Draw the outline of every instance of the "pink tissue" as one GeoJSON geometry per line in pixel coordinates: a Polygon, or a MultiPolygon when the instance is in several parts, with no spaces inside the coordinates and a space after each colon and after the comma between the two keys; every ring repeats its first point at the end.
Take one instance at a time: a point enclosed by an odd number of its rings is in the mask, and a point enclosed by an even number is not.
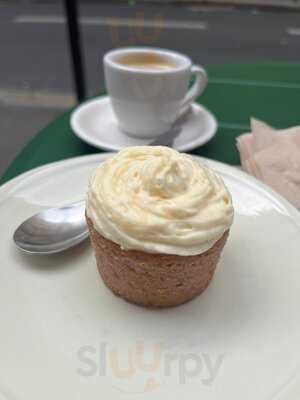
{"type": "Polygon", "coordinates": [[[251,119],[251,132],[243,134],[237,138],[237,147],[240,153],[241,162],[243,169],[268,185],[283,196],[299,209],[300,207],[300,126],[297,126],[281,130],[276,130],[264,123],[255,119],[251,119]]]}

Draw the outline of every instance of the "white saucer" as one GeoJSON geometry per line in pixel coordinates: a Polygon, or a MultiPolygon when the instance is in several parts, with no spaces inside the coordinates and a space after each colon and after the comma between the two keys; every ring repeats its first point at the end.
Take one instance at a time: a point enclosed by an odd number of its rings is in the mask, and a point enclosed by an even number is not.
{"type": "Polygon", "coordinates": [[[300,215],[298,211],[273,191],[248,175],[228,165],[208,160],[207,163],[221,175],[231,191],[235,210],[235,220],[212,283],[201,296],[182,306],[161,310],[146,309],[132,305],[115,296],[106,287],[98,274],[93,253],[87,242],[67,252],[49,257],[26,256],[17,251],[12,242],[13,231],[24,219],[46,207],[57,206],[84,198],[91,171],[102,161],[111,155],[106,153],[66,160],[44,166],[21,175],[0,188],[1,239],[0,244],[1,263],[0,274],[0,400],[51,400],[55,399],[90,400],[164,400],[168,399],[205,400],[299,400],[300,396],[300,292],[299,288],[300,276],[299,259],[300,215]],[[141,363],[137,359],[137,348],[142,351],[141,363]],[[137,345],[144,345],[144,351],[137,345]]]}
{"type": "Polygon", "coordinates": [[[104,96],[86,102],[80,106],[72,113],[70,122],[73,132],[81,139],[91,145],[106,150],[118,151],[127,146],[148,145],[166,145],[174,148],[180,151],[188,151],[207,143],[215,135],[217,128],[217,123],[213,114],[203,107],[195,103],[191,106],[191,110],[176,129],[164,135],[157,139],[140,139],[128,136],[122,132],[119,128],[108,97],[104,96]]]}

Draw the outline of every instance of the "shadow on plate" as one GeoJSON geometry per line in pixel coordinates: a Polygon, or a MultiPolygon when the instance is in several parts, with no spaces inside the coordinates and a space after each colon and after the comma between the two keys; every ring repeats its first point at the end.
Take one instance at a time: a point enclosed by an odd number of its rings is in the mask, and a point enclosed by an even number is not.
{"type": "Polygon", "coordinates": [[[57,273],[66,271],[66,269],[72,269],[75,267],[80,266],[80,261],[84,259],[89,252],[91,252],[90,240],[88,238],[81,243],[74,247],[63,252],[46,256],[42,255],[31,255],[23,253],[15,248],[15,256],[19,263],[23,267],[36,272],[47,273],[57,273]]]}
{"type": "Polygon", "coordinates": [[[192,108],[190,108],[185,112],[184,112],[182,116],[178,119],[170,130],[161,136],[157,138],[152,142],[148,145],[157,146],[164,146],[173,147],[175,139],[180,133],[182,129],[182,127],[184,123],[189,117],[192,112],[192,108]]]}

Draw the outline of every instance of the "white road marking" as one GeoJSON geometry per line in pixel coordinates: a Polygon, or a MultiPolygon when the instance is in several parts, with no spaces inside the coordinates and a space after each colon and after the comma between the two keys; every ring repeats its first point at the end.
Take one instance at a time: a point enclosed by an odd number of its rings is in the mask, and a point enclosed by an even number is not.
{"type": "MultiPolygon", "coordinates": [[[[79,20],[81,24],[93,26],[112,26],[110,25],[125,27],[129,27],[162,28],[174,29],[197,30],[206,30],[208,26],[207,22],[190,20],[171,20],[155,18],[151,19],[133,18],[95,17],[81,17],[79,20]]],[[[64,17],[54,15],[50,16],[36,15],[21,15],[14,18],[13,22],[20,24],[62,24],[66,21],[64,17]]]]}
{"type": "Polygon", "coordinates": [[[73,95],[67,93],[55,92],[42,91],[22,90],[8,89],[0,88],[0,104],[12,106],[29,107],[33,107],[49,109],[67,109],[75,105],[75,99],[73,95]]]}
{"type": "Polygon", "coordinates": [[[33,15],[22,15],[15,17],[13,21],[15,23],[27,23],[32,24],[36,23],[41,24],[61,24],[65,23],[65,19],[63,16],[59,16],[51,15],[53,16],[33,15]]]}
{"type": "Polygon", "coordinates": [[[294,27],[288,27],[287,29],[287,33],[290,35],[295,36],[300,36],[300,28],[294,27]]]}
{"type": "Polygon", "coordinates": [[[196,12],[194,13],[201,12],[212,12],[216,13],[221,12],[232,12],[233,9],[234,11],[234,7],[228,4],[224,6],[222,5],[217,5],[215,4],[211,6],[207,5],[201,5],[198,5],[187,7],[191,12],[196,12]]]}

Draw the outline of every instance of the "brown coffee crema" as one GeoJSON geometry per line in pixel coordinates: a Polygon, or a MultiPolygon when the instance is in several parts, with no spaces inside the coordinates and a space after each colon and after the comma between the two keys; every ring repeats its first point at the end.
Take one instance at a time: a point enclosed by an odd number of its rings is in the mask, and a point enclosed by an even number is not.
{"type": "Polygon", "coordinates": [[[154,53],[148,52],[146,53],[137,53],[127,54],[120,57],[117,61],[119,64],[127,67],[132,68],[146,70],[154,70],[158,71],[169,70],[176,68],[176,64],[169,60],[164,57],[154,53]]]}

